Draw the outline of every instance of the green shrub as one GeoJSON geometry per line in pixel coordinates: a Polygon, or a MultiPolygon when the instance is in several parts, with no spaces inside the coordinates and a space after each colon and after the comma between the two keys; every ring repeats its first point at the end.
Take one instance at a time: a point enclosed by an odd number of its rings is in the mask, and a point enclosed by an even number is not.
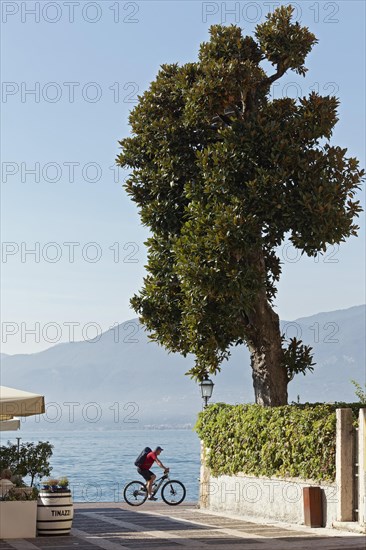
{"type": "Polygon", "coordinates": [[[366,384],[364,385],[364,389],[358,382],[354,380],[351,380],[351,383],[354,385],[355,389],[355,393],[358,398],[360,403],[362,404],[366,404],[366,384]]]}
{"type": "Polygon", "coordinates": [[[355,418],[361,404],[320,404],[290,405],[272,408],[265,408],[258,405],[230,405],[219,403],[210,406],[200,413],[195,429],[206,447],[209,451],[206,462],[213,475],[234,475],[240,472],[246,474],[270,477],[296,477],[315,480],[335,481],[336,416],[335,409],[344,406],[351,406],[355,418]]]}
{"type": "Polygon", "coordinates": [[[49,475],[52,469],[49,462],[53,452],[53,446],[48,442],[43,442],[39,441],[38,444],[26,442],[21,444],[18,450],[18,446],[8,441],[7,446],[0,446],[0,472],[4,469],[10,469],[13,475],[23,477],[30,476],[31,480],[30,485],[33,486],[35,479],[49,475]]]}
{"type": "Polygon", "coordinates": [[[11,488],[8,493],[4,496],[0,498],[1,501],[28,501],[37,500],[39,492],[35,487],[29,487],[25,488],[11,488]]]}

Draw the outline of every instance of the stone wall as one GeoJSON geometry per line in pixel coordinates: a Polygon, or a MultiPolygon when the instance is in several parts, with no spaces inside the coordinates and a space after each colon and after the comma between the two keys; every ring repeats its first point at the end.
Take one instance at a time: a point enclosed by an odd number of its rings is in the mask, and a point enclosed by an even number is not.
{"type": "Polygon", "coordinates": [[[304,524],[303,488],[311,486],[320,487],[322,496],[323,523],[325,527],[358,525],[365,533],[366,513],[366,408],[361,408],[359,412],[358,433],[358,457],[353,451],[354,428],[351,408],[339,408],[337,412],[336,463],[336,479],[334,483],[313,482],[309,480],[257,477],[240,474],[228,476],[213,477],[206,465],[206,450],[201,446],[200,507],[209,510],[236,514],[263,521],[280,521],[296,524],[304,524]]]}
{"type": "Polygon", "coordinates": [[[244,475],[211,477],[207,467],[201,466],[200,507],[208,510],[236,514],[250,518],[271,521],[279,521],[296,524],[304,524],[303,488],[316,485],[321,487],[322,493],[324,526],[331,527],[337,516],[338,493],[336,484],[325,484],[313,483],[302,480],[289,480],[277,478],[258,478],[244,475]]]}

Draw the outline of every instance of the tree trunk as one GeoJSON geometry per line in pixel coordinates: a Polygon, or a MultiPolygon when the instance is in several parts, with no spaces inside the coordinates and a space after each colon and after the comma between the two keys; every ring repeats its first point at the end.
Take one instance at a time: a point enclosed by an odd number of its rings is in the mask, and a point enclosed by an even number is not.
{"type": "Polygon", "coordinates": [[[260,300],[254,314],[255,321],[253,333],[249,347],[251,355],[251,362],[253,382],[256,403],[265,406],[275,406],[286,405],[288,396],[287,391],[288,379],[286,370],[282,363],[283,353],[281,345],[281,337],[279,321],[279,317],[272,309],[266,299],[260,300]]]}
{"type": "MultiPolygon", "coordinates": [[[[256,403],[265,406],[279,406],[287,404],[288,395],[287,390],[288,380],[287,371],[283,363],[283,355],[280,326],[279,317],[273,310],[268,302],[265,285],[258,294],[254,305],[254,309],[248,316],[250,323],[250,328],[248,332],[249,338],[246,339],[251,355],[251,362],[253,383],[256,403]]],[[[256,263],[263,278],[265,271],[264,259],[262,255],[258,254],[256,263]]]]}

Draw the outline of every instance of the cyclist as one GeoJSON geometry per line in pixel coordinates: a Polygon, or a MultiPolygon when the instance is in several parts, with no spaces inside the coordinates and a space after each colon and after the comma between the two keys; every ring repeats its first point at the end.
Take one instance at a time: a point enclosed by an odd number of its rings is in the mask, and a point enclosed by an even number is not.
{"type": "Polygon", "coordinates": [[[160,446],[157,446],[154,451],[148,453],[145,460],[141,466],[137,468],[138,473],[146,480],[146,487],[148,494],[148,499],[154,501],[158,499],[152,495],[152,486],[157,476],[150,470],[155,461],[163,470],[164,468],[164,473],[169,472],[169,468],[166,468],[159,459],[158,457],[163,450],[160,446]]]}

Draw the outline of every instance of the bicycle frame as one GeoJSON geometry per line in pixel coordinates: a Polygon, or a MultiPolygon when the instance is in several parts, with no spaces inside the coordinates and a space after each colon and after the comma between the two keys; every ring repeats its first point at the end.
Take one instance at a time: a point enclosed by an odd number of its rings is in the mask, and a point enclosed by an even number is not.
{"type": "MultiPolygon", "coordinates": [[[[155,495],[159,490],[164,481],[169,480],[169,475],[168,473],[166,474],[162,474],[164,475],[154,481],[153,488],[155,484],[155,487],[152,492],[152,495],[155,495]]],[[[145,485],[146,487],[146,484],[145,485]]]]}

